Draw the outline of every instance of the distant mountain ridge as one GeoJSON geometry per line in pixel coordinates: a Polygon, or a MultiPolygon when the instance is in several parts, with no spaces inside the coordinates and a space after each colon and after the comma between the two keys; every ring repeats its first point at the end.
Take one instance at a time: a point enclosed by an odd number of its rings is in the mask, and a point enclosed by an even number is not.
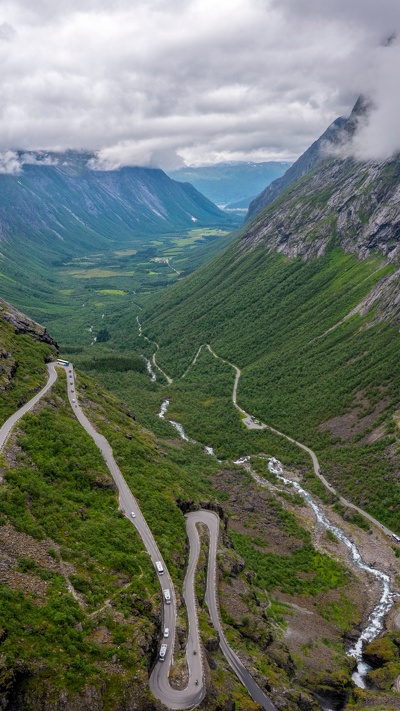
{"type": "Polygon", "coordinates": [[[247,208],[253,197],[272,181],[282,175],[291,164],[287,162],[278,162],[272,161],[256,163],[249,161],[220,162],[214,165],[195,167],[186,167],[167,172],[170,177],[179,181],[187,181],[216,204],[231,207],[231,203],[241,202],[240,208],[247,208]]]}
{"type": "Polygon", "coordinates": [[[112,171],[93,170],[88,165],[92,154],[69,151],[63,154],[49,154],[47,163],[40,154],[37,160],[34,153],[19,157],[25,161],[18,174],[0,174],[0,243],[2,252],[12,249],[13,254],[22,246],[26,251],[33,244],[54,257],[119,245],[137,236],[160,234],[189,229],[194,226],[233,226],[238,222],[222,212],[192,186],[174,181],[161,170],[138,167],[126,167],[112,171]]]}

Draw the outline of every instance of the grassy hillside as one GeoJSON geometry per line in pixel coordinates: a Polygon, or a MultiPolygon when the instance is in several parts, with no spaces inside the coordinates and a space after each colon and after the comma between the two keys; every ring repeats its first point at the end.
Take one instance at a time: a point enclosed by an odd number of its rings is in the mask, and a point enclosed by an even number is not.
{"type": "MultiPolygon", "coordinates": [[[[0,643],[1,661],[0,698],[3,706],[57,711],[67,702],[68,708],[119,711],[155,708],[146,683],[160,635],[160,593],[152,566],[129,522],[119,513],[116,489],[97,449],[75,419],[66,398],[63,376],[36,409],[19,423],[1,456],[0,515],[1,564],[0,569],[0,643]]],[[[202,445],[178,441],[170,424],[157,418],[158,405],[168,391],[157,381],[146,403],[148,375],[123,368],[111,384],[124,402],[86,374],[79,373],[76,387],[89,418],[111,443],[117,460],[155,536],[180,594],[188,556],[183,512],[189,507],[214,505],[222,515],[219,555],[219,593],[227,637],[275,700],[284,697],[288,711],[312,708],[312,692],[327,689],[343,698],[350,687],[350,666],[341,640],[343,631],[359,623],[372,603],[361,581],[348,571],[343,554],[329,538],[315,539],[312,522],[300,499],[285,492],[261,490],[246,472],[229,462],[222,463],[204,453],[202,445]],[[300,645],[295,630],[306,608],[313,619],[300,645]],[[147,425],[147,430],[132,419],[132,406],[147,425]],[[310,639],[316,635],[322,640],[314,650],[310,639]],[[321,658],[331,673],[321,672],[321,658]],[[345,614],[337,613],[346,598],[345,614]]],[[[200,611],[200,627],[210,669],[210,690],[205,703],[206,710],[215,711],[228,702],[250,711],[255,707],[220,655],[204,601],[205,545],[197,582],[200,611]]],[[[233,385],[231,369],[206,355],[188,375],[188,391],[171,390],[177,412],[184,410],[190,388],[205,400],[214,398],[221,413],[230,404],[225,392],[233,385]]],[[[18,335],[2,323],[10,355],[16,351],[37,379],[44,381],[43,345],[31,334],[18,335]]],[[[180,604],[175,676],[179,684],[185,641],[185,608],[180,604]]],[[[20,370],[21,382],[14,387],[26,399],[39,385],[20,370]]],[[[255,432],[256,449],[275,450],[279,439],[255,432]]],[[[231,432],[227,428],[220,444],[230,451],[229,439],[237,437],[238,421],[231,416],[231,432]]],[[[12,387],[4,392],[10,410],[16,405],[12,387]]],[[[289,445],[279,454],[295,461],[296,451],[289,445]]],[[[107,382],[109,362],[103,358],[101,379],[107,382]]],[[[253,463],[266,476],[265,460],[253,463]]],[[[237,451],[249,444],[245,439],[236,443],[237,451]]]]}
{"type": "MultiPolygon", "coordinates": [[[[346,494],[399,531],[400,490],[397,483],[397,435],[396,412],[400,405],[400,382],[397,362],[400,343],[398,329],[385,322],[373,323],[374,310],[363,316],[357,313],[345,319],[381,278],[395,270],[392,265],[385,265],[378,254],[362,262],[333,244],[321,258],[306,262],[269,252],[260,246],[248,253],[237,243],[216,259],[164,294],[162,299],[141,316],[145,334],[160,343],[158,362],[171,376],[180,377],[202,343],[210,342],[217,353],[243,369],[237,400],[245,409],[269,424],[315,448],[323,463],[325,474],[346,494]],[[376,484],[379,479],[379,495],[376,484]]],[[[182,379],[177,387],[182,401],[186,389],[186,404],[180,413],[184,424],[191,423],[189,410],[198,423],[204,423],[203,436],[196,427],[197,436],[208,444],[219,444],[220,436],[209,408],[182,379]],[[216,435],[212,436],[213,422],[216,435]]],[[[227,407],[232,385],[230,381],[224,389],[227,407]]],[[[239,423],[239,415],[232,410],[232,415],[239,423]]]]}
{"type": "Polygon", "coordinates": [[[44,364],[47,359],[52,360],[56,355],[56,349],[49,343],[43,340],[43,329],[27,319],[19,324],[20,333],[16,333],[16,323],[18,323],[19,314],[7,304],[0,299],[0,423],[4,422],[14,411],[20,407],[45,385],[47,378],[47,374],[44,364]],[[16,319],[14,324],[7,319],[10,315],[16,319]]]}

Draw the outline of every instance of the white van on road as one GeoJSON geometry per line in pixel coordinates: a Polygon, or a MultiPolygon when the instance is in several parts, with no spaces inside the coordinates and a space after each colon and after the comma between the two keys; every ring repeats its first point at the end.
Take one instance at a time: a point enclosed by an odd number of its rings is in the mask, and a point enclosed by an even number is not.
{"type": "Polygon", "coordinates": [[[171,597],[170,590],[168,589],[164,589],[166,590],[163,590],[164,597],[166,604],[170,604],[171,602],[171,597]]]}

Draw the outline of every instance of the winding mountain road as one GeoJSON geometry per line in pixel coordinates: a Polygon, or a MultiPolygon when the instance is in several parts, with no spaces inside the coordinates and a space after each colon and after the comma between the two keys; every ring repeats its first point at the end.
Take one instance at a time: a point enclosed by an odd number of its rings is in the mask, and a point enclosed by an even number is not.
{"type": "Polygon", "coordinates": [[[151,362],[156,369],[164,376],[168,384],[172,384],[173,381],[156,362],[156,355],[159,349],[159,345],[156,341],[151,341],[148,337],[143,334],[142,326],[139,320],[139,318],[137,315],[136,320],[138,325],[139,337],[143,337],[148,343],[152,343],[156,346],[156,350],[153,354],[151,358],[151,362]]]}
{"type": "Polygon", "coordinates": [[[205,599],[213,626],[219,632],[220,648],[231,667],[241,682],[247,689],[254,701],[267,711],[278,711],[269,698],[255,681],[228,643],[224,633],[219,612],[218,597],[216,587],[217,574],[216,569],[216,561],[219,532],[219,517],[211,511],[200,510],[187,514],[186,518],[187,524],[187,532],[190,545],[191,556],[196,556],[196,563],[200,552],[200,541],[196,525],[198,523],[204,523],[209,529],[209,547],[206,594],[205,599]]]}
{"type": "Polygon", "coordinates": [[[18,421],[20,419],[31,410],[50,389],[58,377],[53,363],[47,364],[48,376],[48,380],[45,386],[30,400],[8,418],[4,423],[0,429],[0,450],[2,449],[8,438],[13,428],[18,421]]]}
{"type": "Polygon", "coordinates": [[[257,420],[243,409],[237,403],[237,391],[239,382],[241,375],[241,370],[234,364],[216,354],[209,344],[206,344],[209,351],[215,358],[225,363],[235,370],[235,378],[232,395],[232,401],[234,406],[243,416],[243,421],[248,429],[267,429],[286,439],[308,453],[311,458],[315,475],[319,478],[329,492],[333,494],[343,505],[354,510],[368,520],[385,534],[390,537],[400,542],[397,535],[374,517],[364,510],[346,499],[333,487],[321,473],[319,462],[315,453],[312,449],[269,425],[257,420]]]}
{"type": "Polygon", "coordinates": [[[186,656],[189,675],[189,682],[184,690],[176,690],[169,683],[169,673],[172,662],[176,630],[177,605],[173,583],[155,540],[141,511],[137,501],[130,490],[113,456],[112,449],[106,438],[95,429],[81,408],[77,399],[73,366],[48,363],[48,382],[32,399],[10,417],[0,429],[0,450],[4,445],[14,425],[37,404],[50,389],[58,377],[56,366],[64,369],[67,379],[67,389],[69,401],[75,415],[82,426],[98,447],[117,486],[119,494],[119,506],[132,525],[136,528],[156,570],[156,562],[161,561],[164,571],[159,577],[162,597],[163,626],[169,628],[168,647],[164,661],[157,660],[149,681],[150,688],[154,696],[170,709],[191,709],[200,704],[205,695],[202,650],[198,625],[197,604],[195,592],[195,580],[200,548],[200,541],[196,527],[197,522],[205,524],[209,531],[209,553],[207,579],[206,601],[212,622],[220,637],[220,647],[231,667],[255,701],[267,711],[278,711],[251,676],[227,642],[220,619],[217,595],[217,579],[216,558],[219,535],[219,517],[213,512],[200,510],[186,515],[187,532],[190,548],[188,566],[183,586],[183,595],[187,609],[188,629],[186,656]],[[167,605],[163,593],[168,588],[170,592],[171,602],[167,605]]]}

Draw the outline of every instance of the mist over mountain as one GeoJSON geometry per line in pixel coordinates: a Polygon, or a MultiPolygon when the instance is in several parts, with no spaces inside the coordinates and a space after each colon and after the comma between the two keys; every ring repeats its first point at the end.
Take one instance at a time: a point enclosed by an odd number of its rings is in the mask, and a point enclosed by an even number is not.
{"type": "Polygon", "coordinates": [[[371,110],[371,101],[361,95],[355,104],[349,118],[338,117],[326,130],[298,159],[285,173],[282,177],[276,179],[269,185],[250,203],[246,221],[251,220],[266,207],[287,188],[313,169],[330,155],[337,154],[349,155],[352,151],[351,142],[359,127],[364,124],[371,110]]]}
{"type": "Polygon", "coordinates": [[[174,181],[159,169],[127,167],[111,171],[94,170],[89,167],[92,154],[70,151],[62,154],[45,154],[8,152],[5,169],[0,176],[0,229],[1,251],[11,258],[22,245],[25,249],[40,248],[55,256],[112,246],[142,235],[164,234],[175,230],[214,225],[231,226],[235,223],[234,218],[227,216],[192,186],[174,181]]]}
{"type": "Polygon", "coordinates": [[[274,180],[282,175],[291,164],[287,162],[268,161],[259,163],[240,161],[233,161],[205,166],[181,168],[173,171],[167,171],[168,175],[175,180],[189,182],[198,190],[215,203],[221,206],[228,206],[232,203],[240,202],[239,208],[247,208],[253,196],[274,180]]]}

